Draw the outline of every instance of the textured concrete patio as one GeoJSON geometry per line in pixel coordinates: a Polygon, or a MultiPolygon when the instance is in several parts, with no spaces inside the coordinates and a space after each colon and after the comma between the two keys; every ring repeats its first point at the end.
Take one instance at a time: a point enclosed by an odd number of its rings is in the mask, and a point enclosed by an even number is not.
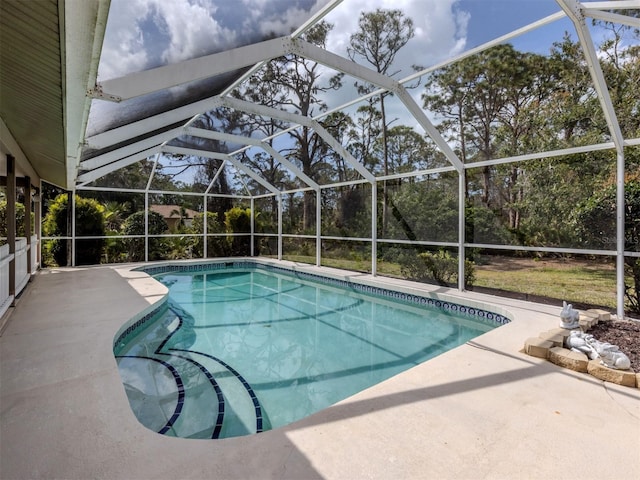
{"type": "MultiPolygon", "coordinates": [[[[99,267],[40,271],[20,300],[0,338],[0,479],[64,478],[71,479],[280,478],[358,479],[363,478],[470,478],[640,479],[640,390],[606,383],[521,353],[524,339],[557,325],[558,308],[475,294],[464,295],[477,301],[491,303],[512,314],[514,321],[293,425],[258,435],[220,440],[184,440],[159,435],[140,426],[129,407],[112,352],[113,336],[126,321],[162,297],[165,288],[142,274],[123,269],[99,267]]],[[[459,297],[458,292],[439,289],[438,293],[459,297]]]]}

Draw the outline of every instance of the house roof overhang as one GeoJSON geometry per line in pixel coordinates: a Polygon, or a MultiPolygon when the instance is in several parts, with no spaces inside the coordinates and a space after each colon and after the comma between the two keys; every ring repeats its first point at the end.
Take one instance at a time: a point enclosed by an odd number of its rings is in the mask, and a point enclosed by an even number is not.
{"type": "Polygon", "coordinates": [[[41,179],[67,189],[74,188],[90,103],[86,90],[95,84],[99,59],[111,0],[48,0],[35,3],[16,0],[3,0],[0,4],[0,152],[15,156],[18,174],[41,179]]]}

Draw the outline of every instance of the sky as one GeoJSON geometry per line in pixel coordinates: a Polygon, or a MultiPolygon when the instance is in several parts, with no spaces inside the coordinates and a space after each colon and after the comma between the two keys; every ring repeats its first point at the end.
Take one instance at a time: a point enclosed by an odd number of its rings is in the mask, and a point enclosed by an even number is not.
{"type": "MultiPolygon", "coordinates": [[[[124,76],[130,73],[205,55],[291,33],[325,5],[328,0],[112,0],[97,81],[124,76]]],[[[554,0],[344,0],[324,18],[334,26],[328,38],[327,49],[345,57],[350,35],[358,30],[358,20],[361,13],[378,9],[399,9],[414,22],[415,35],[398,55],[392,69],[397,72],[395,79],[401,79],[412,73],[411,65],[431,66],[562,10],[554,0]]],[[[119,104],[95,100],[90,117],[89,131],[95,133],[141,118],[155,103],[155,109],[165,105],[166,97],[150,95],[119,104]]],[[[548,55],[553,43],[561,40],[565,31],[573,32],[573,24],[566,18],[510,40],[516,49],[548,55]]],[[[387,118],[394,119],[393,125],[403,124],[417,127],[417,123],[397,99],[388,96],[387,118]]],[[[346,87],[326,100],[330,108],[339,106],[354,98],[353,79],[345,78],[346,87]]],[[[423,87],[409,91],[419,105],[423,87]]],[[[322,81],[326,81],[334,72],[327,71],[322,81]]],[[[210,92],[210,86],[204,85],[201,91],[210,92]]],[[[175,102],[181,101],[174,92],[175,102]]]]}
{"type": "MultiPolygon", "coordinates": [[[[325,4],[325,0],[112,0],[99,71],[99,81],[117,77],[136,71],[144,70],[168,63],[195,57],[258,41],[269,35],[282,36],[289,33],[325,4]]],[[[345,54],[350,34],[356,30],[360,12],[373,10],[377,8],[400,9],[413,20],[416,34],[397,61],[401,64],[408,62],[428,66],[465,49],[471,48],[560,10],[555,0],[345,0],[325,18],[334,24],[328,48],[336,53],[345,54]]],[[[530,39],[526,43],[530,48],[548,51],[549,42],[530,39]]],[[[553,30],[561,35],[563,30],[572,26],[566,21],[553,30]]],[[[543,37],[552,33],[545,29],[543,37]]]]}
{"type": "MultiPolygon", "coordinates": [[[[98,82],[136,72],[260,41],[271,37],[288,35],[324,6],[327,0],[112,0],[98,75],[98,82]]],[[[413,73],[412,65],[428,67],[560,10],[555,0],[344,0],[324,18],[334,26],[328,38],[328,50],[346,57],[350,35],[358,30],[358,20],[361,13],[378,9],[400,9],[413,22],[415,35],[397,56],[393,69],[398,80],[413,73]]],[[[126,107],[95,100],[89,120],[89,130],[92,134],[133,121],[146,113],[162,112],[161,104],[169,97],[158,95],[128,102],[126,107]]],[[[553,25],[514,40],[515,47],[548,54],[551,43],[561,39],[563,30],[572,27],[566,19],[553,25]]],[[[353,79],[345,78],[341,91],[332,95],[328,102],[330,108],[337,107],[354,98],[353,79]]],[[[418,102],[422,88],[411,92],[418,102]]],[[[214,84],[199,87],[202,92],[210,91],[214,84]]],[[[178,97],[173,89],[174,102],[181,103],[178,97]]],[[[326,72],[327,79],[335,72],[326,72]]]]}

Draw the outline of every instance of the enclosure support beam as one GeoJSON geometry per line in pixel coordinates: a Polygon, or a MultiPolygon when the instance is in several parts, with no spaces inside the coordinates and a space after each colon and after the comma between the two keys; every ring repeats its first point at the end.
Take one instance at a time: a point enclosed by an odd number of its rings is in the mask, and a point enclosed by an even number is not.
{"type": "Polygon", "coordinates": [[[38,184],[37,194],[34,196],[34,200],[35,234],[37,239],[36,250],[36,266],[42,266],[42,199],[43,185],[41,179],[38,184]]]}
{"type": "Polygon", "coordinates": [[[466,226],[465,218],[466,182],[466,170],[464,170],[457,175],[459,180],[458,211],[458,229],[459,233],[458,237],[458,290],[462,292],[465,288],[465,266],[466,255],[465,248],[466,226]]]}
{"type": "MultiPolygon", "coordinates": [[[[178,127],[131,144],[81,162],[80,169],[85,170],[91,170],[103,167],[127,157],[132,156],[146,150],[154,148],[183,134],[184,131],[182,127],[178,127]]],[[[110,172],[106,171],[105,174],[110,172]]]]}
{"type": "Polygon", "coordinates": [[[35,247],[31,243],[31,233],[32,229],[31,220],[31,179],[27,176],[25,179],[25,188],[24,192],[25,202],[24,206],[25,210],[24,225],[27,248],[27,273],[30,279],[33,268],[31,260],[31,249],[35,247]]]}
{"type": "Polygon", "coordinates": [[[617,245],[616,249],[617,253],[616,258],[616,274],[617,316],[620,320],[624,318],[625,291],[625,259],[624,255],[625,245],[625,171],[624,150],[618,152],[617,159],[617,172],[616,179],[617,185],[616,200],[616,233],[617,245]]]}
{"type": "Polygon", "coordinates": [[[321,214],[322,216],[321,205],[321,192],[320,188],[316,188],[316,251],[316,265],[317,267],[321,266],[321,231],[322,221],[321,214]]]}
{"type": "Polygon", "coordinates": [[[265,151],[286,168],[308,185],[314,188],[318,188],[318,184],[305,174],[298,168],[273,148],[266,142],[259,139],[237,135],[230,134],[193,127],[187,127],[184,131],[185,134],[201,138],[215,139],[226,142],[249,145],[259,147],[265,151]]]}
{"type": "Polygon", "coordinates": [[[616,263],[617,291],[616,295],[617,301],[617,314],[619,318],[624,318],[624,248],[625,244],[624,227],[624,140],[611,99],[606,81],[603,74],[591,34],[585,23],[584,8],[577,0],[558,0],[559,5],[567,15],[574,25],[581,45],[583,49],[589,72],[599,99],[607,124],[611,136],[617,152],[617,194],[616,217],[616,238],[617,248],[616,263]]]}
{"type": "Polygon", "coordinates": [[[255,207],[254,200],[253,196],[250,200],[250,242],[251,240],[250,247],[250,256],[253,257],[255,256],[254,250],[255,236],[255,207]]]}
{"type": "Polygon", "coordinates": [[[159,144],[151,148],[123,158],[119,160],[91,170],[78,176],[77,179],[77,186],[83,186],[109,173],[148,158],[158,152],[161,144],[159,144]]]}
{"type": "Polygon", "coordinates": [[[281,193],[278,197],[278,243],[277,241],[278,249],[278,260],[282,260],[282,214],[283,210],[282,203],[282,196],[281,193]]]}
{"type": "Polygon", "coordinates": [[[144,239],[145,250],[144,254],[145,262],[149,262],[149,240],[148,236],[149,230],[149,214],[148,216],[149,210],[149,192],[145,190],[145,211],[144,216],[145,220],[144,239]]]}
{"type": "MultiPolygon", "coordinates": [[[[71,243],[71,261],[70,265],[75,268],[76,264],[76,198],[75,191],[69,191],[68,195],[71,201],[71,230],[72,234],[71,243]]],[[[69,259],[67,259],[67,263],[69,266],[69,259]]]]}
{"type": "Polygon", "coordinates": [[[207,236],[208,230],[208,204],[207,196],[206,192],[203,196],[203,259],[207,259],[207,255],[208,253],[207,248],[208,240],[207,236]]]}
{"type": "Polygon", "coordinates": [[[221,160],[231,163],[238,171],[243,173],[250,177],[269,191],[274,194],[278,194],[281,192],[251,169],[245,166],[239,161],[229,155],[220,153],[181,147],[165,146],[162,150],[167,153],[172,153],[186,155],[191,155],[197,157],[209,158],[221,160]]]}
{"type": "Polygon", "coordinates": [[[325,129],[316,121],[305,116],[284,111],[269,107],[248,102],[236,98],[226,97],[223,102],[224,106],[245,112],[267,117],[282,120],[291,123],[309,127],[323,139],[335,152],[340,154],[349,165],[353,167],[364,178],[371,182],[375,181],[375,176],[365,168],[325,129]]]}
{"type": "Polygon", "coordinates": [[[371,223],[371,272],[372,276],[377,276],[377,182],[372,183],[371,204],[371,216],[372,214],[371,223]]]}
{"type": "Polygon", "coordinates": [[[9,248],[9,255],[12,257],[9,263],[9,298],[13,298],[11,305],[15,305],[15,294],[16,286],[15,281],[16,261],[15,257],[16,243],[16,165],[15,158],[11,155],[7,155],[7,183],[6,187],[7,207],[6,211],[7,217],[7,241],[9,248]]]}

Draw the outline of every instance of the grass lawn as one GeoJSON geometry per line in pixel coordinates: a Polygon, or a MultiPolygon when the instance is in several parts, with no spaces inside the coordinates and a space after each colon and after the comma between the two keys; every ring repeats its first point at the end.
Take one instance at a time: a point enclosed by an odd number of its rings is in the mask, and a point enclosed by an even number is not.
{"type": "MultiPolygon", "coordinates": [[[[496,256],[485,256],[480,264],[476,264],[476,277],[475,286],[564,300],[574,303],[580,303],[605,307],[613,309],[616,304],[616,275],[615,264],[576,259],[543,259],[519,258],[496,256]]],[[[369,260],[361,260],[330,258],[323,257],[322,262],[324,266],[348,270],[370,272],[371,268],[369,260]]],[[[396,277],[402,277],[399,264],[379,261],[378,266],[378,274],[396,277]]],[[[296,262],[315,264],[315,256],[289,255],[284,259],[296,262]]]]}
{"type": "Polygon", "coordinates": [[[615,308],[616,302],[616,274],[614,264],[573,259],[548,259],[542,260],[514,258],[494,256],[486,258],[488,262],[476,266],[476,286],[547,297],[579,303],[615,308]]]}

